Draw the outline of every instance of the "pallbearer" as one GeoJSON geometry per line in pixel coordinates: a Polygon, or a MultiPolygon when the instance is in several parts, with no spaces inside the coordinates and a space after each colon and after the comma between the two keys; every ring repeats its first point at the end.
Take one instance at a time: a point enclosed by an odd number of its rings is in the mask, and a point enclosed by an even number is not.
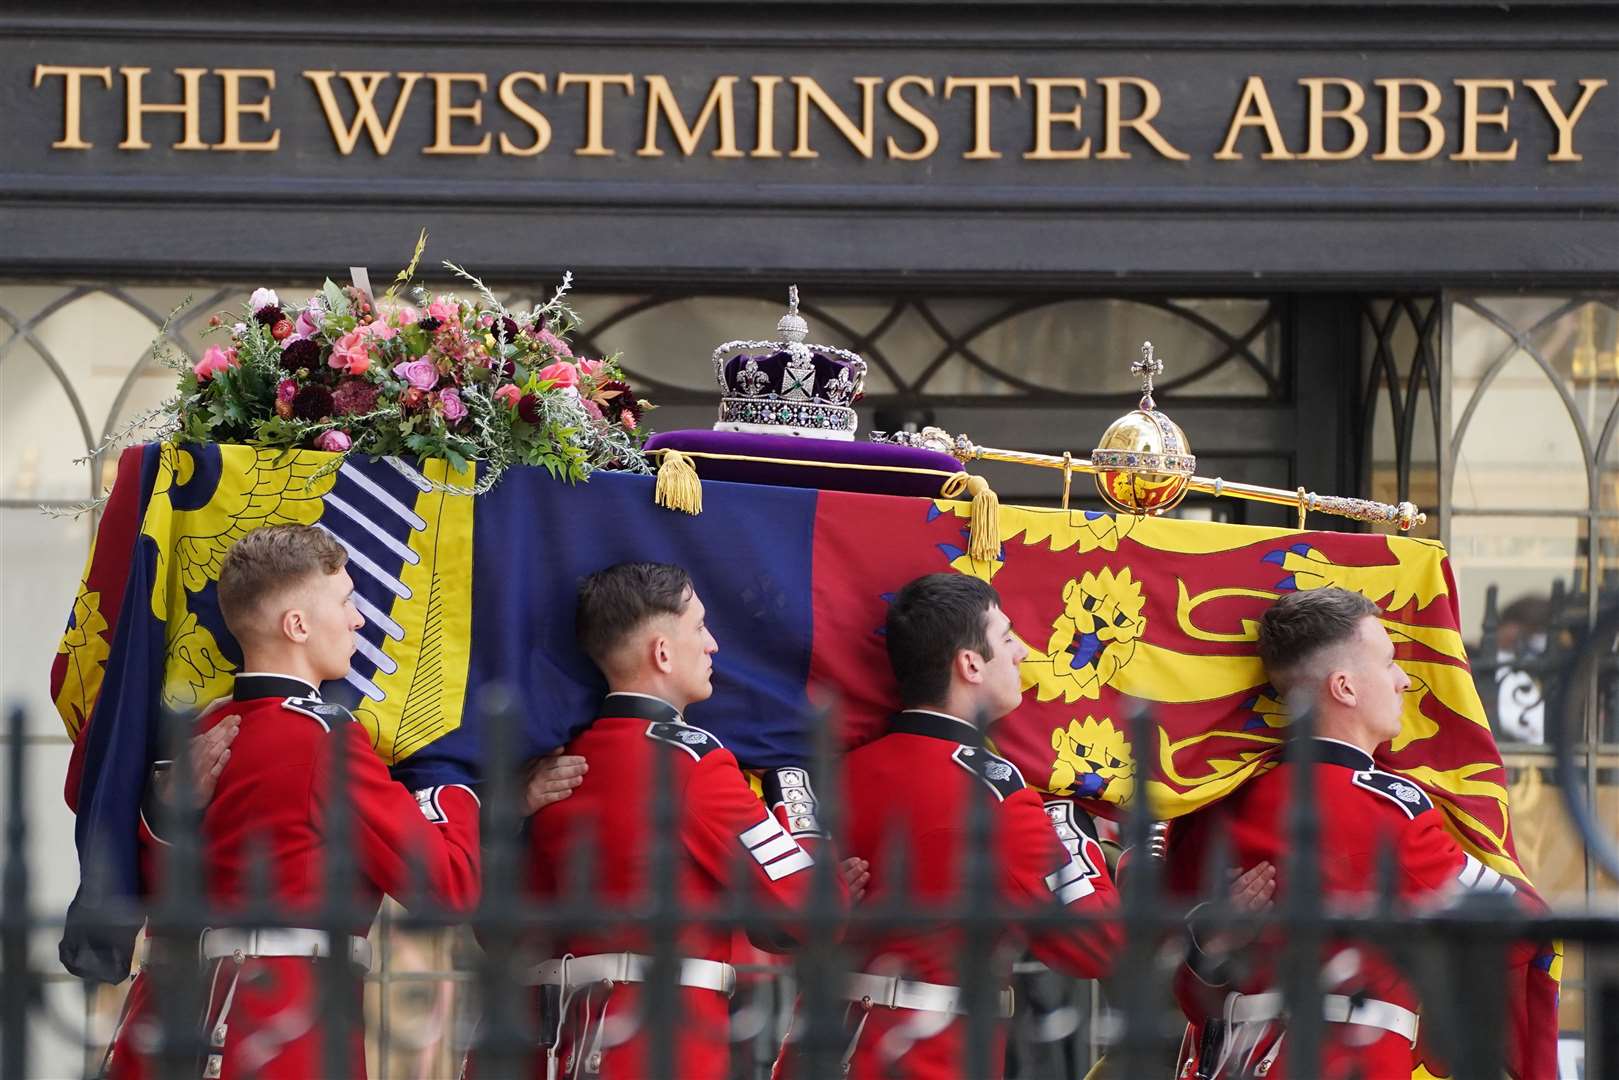
{"type": "MultiPolygon", "coordinates": [[[[884,636],[903,705],[883,736],[849,754],[845,767],[847,852],[871,863],[867,906],[964,904],[971,859],[988,857],[995,898],[1013,914],[993,943],[995,984],[987,995],[999,1014],[992,1022],[991,1073],[998,1077],[1004,1055],[1005,1019],[1011,1015],[1010,962],[1023,944],[1053,969],[1084,979],[1108,973],[1122,936],[1111,920],[1020,933],[1015,913],[1065,909],[1081,915],[1106,915],[1117,910],[1117,894],[1095,839],[1081,831],[1071,855],[1036,792],[1026,786],[1017,768],[985,747],[984,726],[1014,711],[1021,699],[1019,664],[1027,654],[993,588],[978,579],[952,573],[917,578],[898,593],[888,612],[884,636]],[[968,831],[973,799],[987,803],[991,844],[987,853],[970,849],[968,831]]],[[[904,930],[850,931],[849,946],[856,969],[847,986],[851,1077],[954,1078],[967,1075],[965,995],[960,968],[965,934],[947,925],[922,925],[904,930]]]]}
{"type": "MultiPolygon", "coordinates": [[[[362,975],[372,964],[367,934],[384,893],[402,896],[412,884],[412,863],[421,865],[432,899],[453,910],[475,905],[479,888],[478,798],[467,786],[451,785],[412,792],[392,779],[365,731],[342,706],[322,700],[319,685],[345,676],[363,619],[356,609],[343,546],[319,528],[287,525],[262,528],[241,539],[227,554],[217,587],[222,614],[242,649],[245,669],[235,680],[233,700],[209,711],[198,725],[205,732],[229,716],[240,716],[239,729],[202,819],[205,875],[210,898],[226,913],[266,899],[250,893],[253,860],[266,857],[273,905],[293,920],[306,915],[312,925],[320,908],[335,741],[344,740],[345,782],[352,815],[350,839],[358,873],[357,920],[336,940],[313,928],[216,929],[205,932],[197,946],[208,984],[207,1055],[198,1068],[203,1077],[307,1078],[323,1074],[322,1038],[345,1037],[351,1042],[349,1076],[365,1076],[363,1031],[329,1032],[318,1015],[317,958],[335,953],[351,961],[357,1017],[362,975]]],[[[111,1053],[113,1077],[142,1077],[152,1070],[153,1018],[142,1015],[125,1024],[111,1053]]]]}
{"type": "MultiPolygon", "coordinates": [[[[813,790],[804,769],[780,768],[764,774],[767,805],[754,793],[733,755],[710,733],[685,721],[684,709],[709,697],[716,642],[705,625],[703,604],[685,570],[672,565],[619,564],[587,577],[580,588],[577,613],[578,641],[606,676],[609,690],[592,722],[567,748],[591,761],[591,770],[572,798],[543,810],[533,822],[531,876],[534,892],[543,901],[580,889],[606,912],[650,904],[658,846],[673,845],[675,898],[684,914],[716,913],[732,905],[740,889],[754,909],[782,912],[801,911],[809,898],[815,850],[821,840],[813,790]],[[654,832],[660,778],[673,783],[674,829],[666,836],[654,832]],[[568,879],[580,847],[588,848],[595,873],[587,882],[568,879]]],[[[730,997],[736,984],[730,931],[690,924],[678,934],[678,1013],[672,1018],[673,1056],[650,1043],[650,1019],[640,1012],[651,970],[650,935],[627,917],[604,927],[565,934],[535,973],[548,1067],[559,1075],[642,1079],[665,1069],[675,1078],[728,1076],[730,997]]],[[[861,864],[847,863],[838,882],[838,903],[846,902],[845,878],[860,879],[861,864]]]]}
{"type": "MultiPolygon", "coordinates": [[[[1380,768],[1373,753],[1401,733],[1404,694],[1411,686],[1377,606],[1358,593],[1331,587],[1285,594],[1262,616],[1257,644],[1275,690],[1314,705],[1314,762],[1304,767],[1287,758],[1209,808],[1172,823],[1167,851],[1170,889],[1189,897],[1207,888],[1200,879],[1213,849],[1228,850],[1236,867],[1264,860],[1285,868],[1290,800],[1297,768],[1308,767],[1318,804],[1321,891],[1326,904],[1371,903],[1384,858],[1391,860],[1399,899],[1420,909],[1443,905],[1470,891],[1492,893],[1532,907],[1540,906],[1510,880],[1462,849],[1425,793],[1407,777],[1380,768]]],[[[1268,935],[1258,939],[1229,983],[1221,968],[1198,962],[1178,980],[1178,994],[1189,1022],[1178,1075],[1185,1078],[1318,1077],[1330,1080],[1411,1076],[1422,1062],[1418,1056],[1421,1006],[1414,989],[1387,953],[1363,942],[1331,941],[1322,952],[1323,1021],[1320,1068],[1290,1063],[1280,979],[1281,940],[1268,935]]],[[[1517,943],[1500,975],[1508,989],[1508,1071],[1517,1078],[1555,1077],[1557,1030],[1554,1008],[1526,991],[1528,965],[1554,959],[1529,943],[1517,943]]],[[[1284,875],[1278,879],[1278,897],[1290,886],[1284,875]]]]}

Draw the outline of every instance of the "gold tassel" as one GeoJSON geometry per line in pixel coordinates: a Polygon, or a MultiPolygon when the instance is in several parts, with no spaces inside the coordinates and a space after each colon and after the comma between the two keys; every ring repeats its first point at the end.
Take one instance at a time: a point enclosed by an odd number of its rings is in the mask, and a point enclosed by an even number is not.
{"type": "Polygon", "coordinates": [[[702,493],[699,477],[691,458],[678,450],[666,449],[662,451],[662,460],[658,469],[655,490],[655,501],[659,506],[696,515],[702,512],[702,493]]]}
{"type": "Polygon", "coordinates": [[[969,522],[969,554],[972,559],[985,562],[995,561],[1000,556],[999,525],[999,499],[987,481],[981,477],[962,472],[956,474],[946,481],[941,491],[941,498],[953,499],[965,493],[971,497],[971,508],[969,522]]]}

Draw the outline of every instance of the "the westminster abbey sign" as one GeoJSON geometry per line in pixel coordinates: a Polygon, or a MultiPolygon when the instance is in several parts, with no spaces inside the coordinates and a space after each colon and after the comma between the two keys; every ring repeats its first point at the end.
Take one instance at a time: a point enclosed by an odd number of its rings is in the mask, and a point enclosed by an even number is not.
{"type": "MultiPolygon", "coordinates": [[[[1397,242],[1415,219],[1453,227],[1483,273],[1514,250],[1557,278],[1586,266],[1582,245],[1610,236],[1619,202],[1619,42],[1549,16],[1536,35],[1476,26],[1331,16],[1292,26],[1039,16],[1015,34],[989,15],[873,22],[860,8],[829,4],[819,18],[760,5],[725,16],[614,18],[611,4],[591,23],[498,22],[485,35],[457,20],[399,17],[377,32],[339,22],[220,23],[0,16],[0,204],[8,221],[36,239],[40,228],[95,222],[135,246],[142,221],[153,232],[143,250],[160,262],[185,261],[171,238],[178,210],[190,214],[187,240],[237,235],[248,218],[311,213],[381,231],[436,221],[497,236],[521,265],[510,245],[562,238],[605,266],[628,265],[634,240],[668,245],[673,265],[758,264],[773,247],[808,265],[835,265],[845,229],[876,230],[891,240],[890,269],[963,269],[962,244],[974,245],[992,269],[1157,273],[1170,258],[1200,274],[1243,265],[1265,272],[1421,272],[1421,253],[1397,242]],[[1273,220],[1260,230],[1245,219],[1261,211],[1273,220]],[[1576,219],[1598,228],[1561,232],[1576,219]]],[[[295,227],[259,237],[254,260],[296,264],[329,233],[295,227]]]]}

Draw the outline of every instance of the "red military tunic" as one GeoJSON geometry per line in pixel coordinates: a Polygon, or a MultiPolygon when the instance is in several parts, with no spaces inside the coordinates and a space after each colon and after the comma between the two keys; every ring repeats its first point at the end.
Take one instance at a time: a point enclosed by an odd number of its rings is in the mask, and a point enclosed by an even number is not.
{"type": "MultiPolygon", "coordinates": [[[[392,779],[365,732],[341,706],[322,702],[313,686],[287,676],[245,673],[236,679],[234,699],[206,712],[197,726],[200,734],[231,713],[242,717],[231,755],[202,818],[204,872],[211,900],[225,913],[252,904],[250,866],[256,858],[267,858],[269,882],[277,909],[293,919],[307,914],[312,925],[323,897],[322,881],[334,738],[345,738],[352,845],[358,880],[356,902],[365,914],[349,931],[364,937],[385,893],[403,897],[413,885],[413,864],[420,866],[435,901],[453,909],[471,909],[479,897],[478,798],[461,784],[430,788],[414,794],[392,779]]],[[[205,1076],[303,1079],[323,1073],[316,967],[308,957],[277,956],[215,961],[207,969],[211,992],[206,1029],[212,1037],[212,1052],[202,1064],[205,1076]]],[[[153,1011],[143,1004],[122,1028],[111,1055],[111,1075],[118,1079],[144,1076],[150,1067],[142,1058],[153,1011]]],[[[365,1075],[363,1032],[352,1033],[352,1077],[365,1075]]],[[[362,986],[356,980],[356,1016],[362,986]]]]}
{"type": "MultiPolygon", "coordinates": [[[[659,699],[639,694],[609,694],[592,724],[568,744],[566,753],[585,756],[591,769],[569,798],[542,808],[532,822],[530,878],[534,894],[543,902],[578,892],[603,908],[626,910],[650,904],[655,852],[661,843],[674,843],[676,896],[683,912],[724,910],[743,892],[750,908],[801,911],[809,895],[815,822],[813,802],[801,770],[778,770],[791,792],[774,813],[754,793],[732,754],[711,734],[685,723],[677,710],[659,699]],[[676,834],[663,839],[654,832],[659,778],[671,781],[676,834]],[[571,873],[586,852],[594,878],[578,881],[571,873]]],[[[654,1071],[647,1021],[636,1013],[645,984],[625,981],[609,992],[578,993],[565,1013],[558,1049],[563,1075],[569,1075],[605,1009],[606,1026],[598,1067],[603,1080],[646,1077],[654,1071]],[[612,1046],[615,1031],[625,1038],[612,1046]]],[[[681,1010],[672,1025],[676,1043],[672,1076],[718,1079],[729,1074],[729,1001],[722,992],[682,985],[676,991],[681,1010]]],[[[649,952],[653,942],[628,918],[600,929],[566,934],[548,945],[551,957],[649,952]]],[[[680,957],[730,963],[733,933],[711,926],[688,926],[680,932],[676,948],[680,957]]]]}
{"type": "MultiPolygon", "coordinates": [[[[1514,893],[1514,885],[1467,853],[1444,828],[1440,814],[1416,784],[1396,774],[1378,770],[1371,755],[1343,742],[1320,738],[1312,786],[1318,797],[1321,892],[1325,901],[1369,900],[1376,892],[1383,849],[1394,851],[1399,897],[1414,903],[1438,901],[1466,889],[1514,893]]],[[[1294,765],[1285,761],[1210,808],[1172,823],[1168,843],[1167,885],[1172,892],[1188,898],[1210,892],[1201,880],[1212,847],[1224,843],[1236,869],[1267,861],[1279,868],[1276,903],[1282,903],[1287,889],[1285,844],[1294,765]]],[[[1283,1024],[1278,1021],[1237,1023],[1222,1042],[1223,1011],[1228,993],[1259,994],[1279,989],[1278,961],[1268,959],[1283,943],[1262,941],[1251,950],[1256,961],[1239,986],[1208,985],[1189,967],[1178,978],[1177,995],[1190,1022],[1177,1076],[1198,1076],[1200,1049],[1208,1035],[1205,1069],[1221,1077],[1263,1076],[1276,1080],[1287,1075],[1283,1024]],[[1212,1072],[1224,1049],[1224,1069],[1212,1072]]],[[[1416,1064],[1411,1038],[1397,1031],[1361,1023],[1329,1022],[1323,1030],[1321,1080],[1408,1078],[1416,1064]]],[[[1326,994],[1385,1003],[1414,1014],[1421,1011],[1415,993],[1390,960],[1377,950],[1360,945],[1360,963],[1348,983],[1323,989],[1326,994]]],[[[1515,1076],[1541,1076],[1536,1066],[1525,1070],[1525,1051],[1544,1056],[1544,1040],[1555,1044],[1556,1031],[1533,1033],[1522,1030],[1522,1009],[1514,1009],[1515,1076]]],[[[1522,967],[1533,957],[1533,946],[1513,946],[1514,986],[1524,986],[1522,967]]],[[[1350,946],[1340,942],[1328,946],[1322,960],[1350,946]]],[[[1373,1005],[1384,1017],[1400,1014],[1373,1005]]]]}
{"type": "MultiPolygon", "coordinates": [[[[1119,900],[1095,839],[1081,832],[1070,837],[1071,853],[1036,791],[1028,788],[1014,766],[984,749],[981,731],[966,722],[936,713],[910,709],[892,719],[887,734],[849,753],[845,763],[846,821],[845,854],[869,860],[871,878],[863,904],[943,906],[961,904],[968,864],[969,799],[990,799],[992,875],[998,898],[1004,904],[1033,911],[1062,905],[1078,914],[1093,915],[1115,911],[1119,900]],[[902,857],[906,873],[899,877],[893,868],[902,857]]],[[[956,1078],[965,1069],[965,1018],[878,1007],[871,1008],[855,1048],[850,1075],[857,1078],[956,1078]],[[936,1029],[931,1035],[907,1035],[903,1029],[925,1026],[936,1029]]],[[[848,941],[854,970],[958,987],[964,933],[951,927],[935,925],[897,931],[850,930],[848,941]]],[[[1025,933],[1010,925],[996,949],[1000,981],[1007,977],[1013,953],[1024,944],[1052,969],[1085,979],[1107,974],[1122,937],[1116,923],[1102,923],[1025,933]]],[[[1004,1042],[1004,1023],[998,1026],[992,1060],[998,1077],[1004,1042]]]]}

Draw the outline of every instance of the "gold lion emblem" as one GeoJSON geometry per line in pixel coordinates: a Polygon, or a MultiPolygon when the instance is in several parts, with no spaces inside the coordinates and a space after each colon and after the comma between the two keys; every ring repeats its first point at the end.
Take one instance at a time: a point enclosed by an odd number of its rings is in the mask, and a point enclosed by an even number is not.
{"type": "Polygon", "coordinates": [[[1069,580],[1063,589],[1064,612],[1056,618],[1044,652],[1032,650],[1021,666],[1023,690],[1035,687],[1038,701],[1051,701],[1060,695],[1065,704],[1081,698],[1098,699],[1101,690],[1134,655],[1136,642],[1145,629],[1144,604],[1140,583],[1133,580],[1128,567],[1115,575],[1110,568],[1069,580]]]}
{"type": "Polygon", "coordinates": [[[1051,745],[1056,754],[1047,788],[1053,794],[1123,803],[1129,799],[1133,786],[1134,764],[1123,733],[1107,718],[1097,719],[1088,715],[1083,722],[1075,718],[1065,727],[1052,730],[1051,745]]]}

